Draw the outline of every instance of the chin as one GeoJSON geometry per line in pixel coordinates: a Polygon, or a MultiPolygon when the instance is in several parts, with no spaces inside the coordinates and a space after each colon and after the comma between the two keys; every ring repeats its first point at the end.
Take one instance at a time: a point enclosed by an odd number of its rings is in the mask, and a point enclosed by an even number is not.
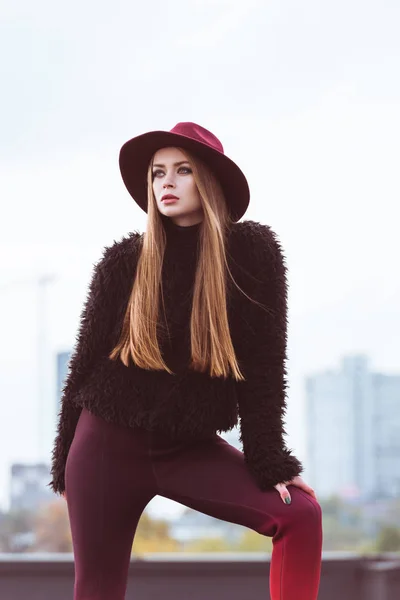
{"type": "Polygon", "coordinates": [[[173,215],[176,216],[183,216],[188,213],[186,212],[188,211],[183,211],[182,208],[179,208],[173,205],[171,205],[163,207],[163,210],[164,214],[168,215],[171,213],[175,214],[173,215]]]}

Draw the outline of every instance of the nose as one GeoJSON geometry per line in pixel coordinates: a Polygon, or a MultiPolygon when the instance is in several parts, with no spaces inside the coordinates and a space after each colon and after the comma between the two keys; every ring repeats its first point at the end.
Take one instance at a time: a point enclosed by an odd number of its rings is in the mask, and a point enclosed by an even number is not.
{"type": "Polygon", "coordinates": [[[164,189],[172,187],[174,187],[174,184],[171,182],[164,182],[163,187],[164,189]]]}
{"type": "Polygon", "coordinates": [[[175,183],[173,174],[168,174],[170,175],[166,175],[163,185],[163,188],[172,187],[174,187],[175,183]]]}

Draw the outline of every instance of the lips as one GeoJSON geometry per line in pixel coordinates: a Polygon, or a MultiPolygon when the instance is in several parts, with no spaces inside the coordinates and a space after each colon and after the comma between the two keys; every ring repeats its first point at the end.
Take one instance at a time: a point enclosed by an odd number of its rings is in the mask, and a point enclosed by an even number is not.
{"type": "Polygon", "coordinates": [[[176,200],[179,199],[175,196],[171,194],[167,194],[162,197],[162,201],[169,200],[176,200]]]}

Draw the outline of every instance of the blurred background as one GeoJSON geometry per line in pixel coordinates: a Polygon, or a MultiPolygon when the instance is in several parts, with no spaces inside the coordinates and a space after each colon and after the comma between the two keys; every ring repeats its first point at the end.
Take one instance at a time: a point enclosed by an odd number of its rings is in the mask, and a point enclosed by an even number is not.
{"type": "MultiPolygon", "coordinates": [[[[178,0],[143,2],[72,0],[64,6],[47,0],[6,2],[0,8],[1,111],[0,116],[0,327],[0,553],[72,553],[66,504],[46,488],[62,385],[93,266],[106,246],[131,231],[144,231],[146,216],[127,193],[119,173],[118,152],[127,139],[149,130],[170,129],[179,121],[195,121],[220,137],[227,155],[240,165],[250,183],[251,201],[244,218],[271,225],[284,246],[289,272],[289,407],[287,419],[288,444],[305,464],[304,479],[315,489],[324,513],[324,551],[367,553],[400,552],[400,283],[398,273],[399,248],[400,80],[400,4],[395,0],[338,0],[326,3],[315,0],[178,0]]],[[[220,522],[158,497],[148,504],[131,552],[271,552],[270,540],[240,527],[220,522]]],[[[240,449],[236,430],[223,436],[240,449]]]]}

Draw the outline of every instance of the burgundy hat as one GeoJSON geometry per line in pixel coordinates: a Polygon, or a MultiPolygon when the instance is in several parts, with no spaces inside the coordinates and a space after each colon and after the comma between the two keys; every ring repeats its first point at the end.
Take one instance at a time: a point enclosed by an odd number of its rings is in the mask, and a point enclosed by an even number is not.
{"type": "Polygon", "coordinates": [[[147,171],[151,158],[158,149],[171,146],[178,146],[190,150],[208,165],[218,179],[223,189],[227,204],[233,221],[238,221],[246,212],[250,199],[249,187],[246,178],[240,168],[224,154],[223,146],[217,137],[206,129],[192,122],[181,122],[169,131],[151,131],[132,138],[121,147],[119,158],[119,164],[122,177],[128,191],[138,205],[147,213],[147,171]]]}

